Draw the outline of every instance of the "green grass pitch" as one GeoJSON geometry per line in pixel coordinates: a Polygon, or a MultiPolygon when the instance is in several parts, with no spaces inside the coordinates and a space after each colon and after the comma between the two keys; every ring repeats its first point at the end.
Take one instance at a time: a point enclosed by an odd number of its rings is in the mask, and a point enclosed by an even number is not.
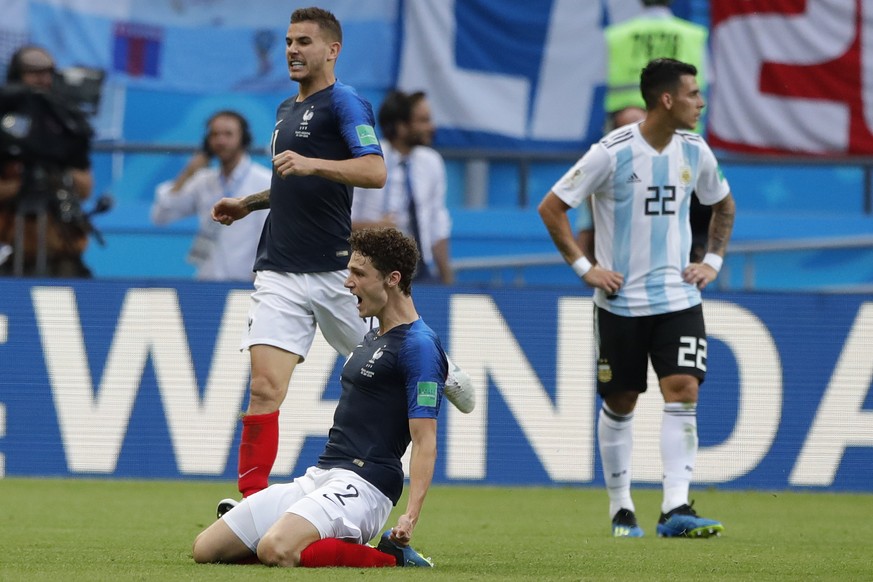
{"type": "Polygon", "coordinates": [[[412,544],[437,564],[434,570],[393,569],[387,570],[330,569],[290,571],[256,566],[195,565],[189,552],[194,536],[212,520],[215,502],[235,491],[232,483],[37,479],[0,479],[0,580],[202,580],[212,582],[258,580],[423,580],[442,581],[523,580],[873,580],[873,495],[698,490],[692,495],[701,514],[724,521],[726,533],[716,540],[660,539],[654,534],[661,492],[656,489],[636,489],[637,515],[647,535],[641,539],[611,539],[604,490],[588,488],[558,488],[433,486],[412,544]]]}

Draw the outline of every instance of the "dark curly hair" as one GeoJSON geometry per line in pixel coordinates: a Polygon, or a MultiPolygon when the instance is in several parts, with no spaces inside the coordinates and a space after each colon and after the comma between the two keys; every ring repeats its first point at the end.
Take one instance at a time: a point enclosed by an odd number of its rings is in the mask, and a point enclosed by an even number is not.
{"type": "Polygon", "coordinates": [[[294,11],[291,16],[290,21],[293,24],[308,21],[315,22],[330,40],[342,43],[342,29],[340,23],[333,13],[327,10],[316,7],[310,7],[308,8],[301,8],[294,11]]]}
{"type": "Polygon", "coordinates": [[[397,270],[401,276],[399,288],[408,297],[411,293],[411,284],[419,258],[419,252],[415,241],[394,228],[367,228],[354,231],[349,238],[352,252],[358,252],[365,257],[369,258],[375,269],[385,276],[397,270]]]}

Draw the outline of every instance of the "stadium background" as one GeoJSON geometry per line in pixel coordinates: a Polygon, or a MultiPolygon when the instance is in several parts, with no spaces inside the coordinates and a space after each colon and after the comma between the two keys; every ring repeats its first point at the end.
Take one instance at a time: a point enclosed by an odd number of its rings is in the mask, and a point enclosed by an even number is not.
{"type": "MultiPolygon", "coordinates": [[[[92,244],[87,259],[99,278],[92,282],[0,280],[0,475],[233,478],[238,412],[244,399],[247,362],[235,349],[244,316],[246,290],[229,285],[192,283],[184,257],[196,226],[193,220],[160,230],[148,223],[148,208],[157,182],[175,174],[202,137],[204,121],[215,109],[236,108],[249,117],[255,135],[269,136],[276,104],[291,91],[281,45],[292,5],[225,0],[125,1],[109,0],[0,0],[0,59],[26,40],[47,46],[63,67],[82,64],[107,70],[94,160],[98,191],[112,192],[117,208],[97,219],[108,245],[92,244]]],[[[869,308],[873,278],[873,200],[870,193],[871,111],[863,74],[873,54],[862,42],[873,21],[862,0],[675,1],[676,14],[710,26],[715,74],[707,134],[721,156],[740,208],[733,248],[719,290],[708,294],[712,365],[701,404],[701,481],[729,488],[870,490],[873,440],[873,313],[869,308]]],[[[453,355],[477,379],[482,406],[468,418],[447,410],[437,482],[552,484],[601,482],[592,429],[596,410],[591,373],[587,294],[556,258],[533,207],[565,167],[599,136],[602,123],[602,27],[638,12],[636,0],[526,2],[499,0],[337,0],[320,2],[341,17],[346,37],[337,74],[377,105],[390,86],[427,89],[440,127],[436,143],[449,159],[454,254],[461,268],[458,286],[417,291],[426,319],[440,332],[453,355]]],[[[291,474],[315,455],[329,420],[339,362],[321,343],[303,368],[283,414],[283,442],[275,477],[291,474]]],[[[658,482],[657,454],[638,446],[637,481],[658,482]]],[[[641,415],[641,432],[656,430],[656,396],[641,415]]]]}

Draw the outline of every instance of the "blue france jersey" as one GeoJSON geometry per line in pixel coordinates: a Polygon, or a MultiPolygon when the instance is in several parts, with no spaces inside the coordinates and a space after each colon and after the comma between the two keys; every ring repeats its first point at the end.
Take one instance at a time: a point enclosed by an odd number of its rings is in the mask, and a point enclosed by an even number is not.
{"type": "Polygon", "coordinates": [[[341,376],[342,391],[335,413],[327,444],[318,461],[318,466],[324,468],[341,468],[353,471],[375,486],[396,504],[402,492],[404,476],[400,460],[411,442],[408,419],[437,418],[441,404],[447,369],[447,360],[438,337],[421,318],[414,322],[392,328],[383,336],[377,335],[378,330],[371,330],[350,355],[343,368],[341,376]]]}
{"type": "MultiPolygon", "coordinates": [[[[270,211],[261,236],[254,270],[266,270],[295,273],[320,272],[346,269],[349,257],[349,238],[351,230],[351,208],[353,187],[316,176],[289,176],[283,179],[273,172],[270,193],[270,211]]],[[[337,82],[301,102],[292,97],[280,104],[271,143],[271,154],[289,150],[309,158],[340,160],[356,158],[371,154],[383,155],[375,134],[372,107],[349,86],[337,82]]]]}

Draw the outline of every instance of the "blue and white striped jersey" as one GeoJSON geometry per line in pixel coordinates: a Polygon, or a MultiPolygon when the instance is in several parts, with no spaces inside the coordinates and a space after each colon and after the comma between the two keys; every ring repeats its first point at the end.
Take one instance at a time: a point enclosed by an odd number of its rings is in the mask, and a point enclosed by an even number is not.
{"type": "Polygon", "coordinates": [[[677,131],[669,145],[661,152],[656,151],[641,135],[638,123],[614,130],[597,143],[553,186],[552,191],[569,206],[576,207],[588,197],[593,196],[596,260],[601,267],[621,273],[624,277],[624,284],[615,297],[608,299],[601,289],[595,290],[594,301],[600,307],[621,316],[641,316],[673,312],[695,306],[701,302],[700,290],[682,280],[682,273],[689,261],[692,238],[689,216],[691,195],[695,190],[702,205],[714,205],[730,193],[730,189],[710,148],[699,135],[688,131],[677,131]]]}

